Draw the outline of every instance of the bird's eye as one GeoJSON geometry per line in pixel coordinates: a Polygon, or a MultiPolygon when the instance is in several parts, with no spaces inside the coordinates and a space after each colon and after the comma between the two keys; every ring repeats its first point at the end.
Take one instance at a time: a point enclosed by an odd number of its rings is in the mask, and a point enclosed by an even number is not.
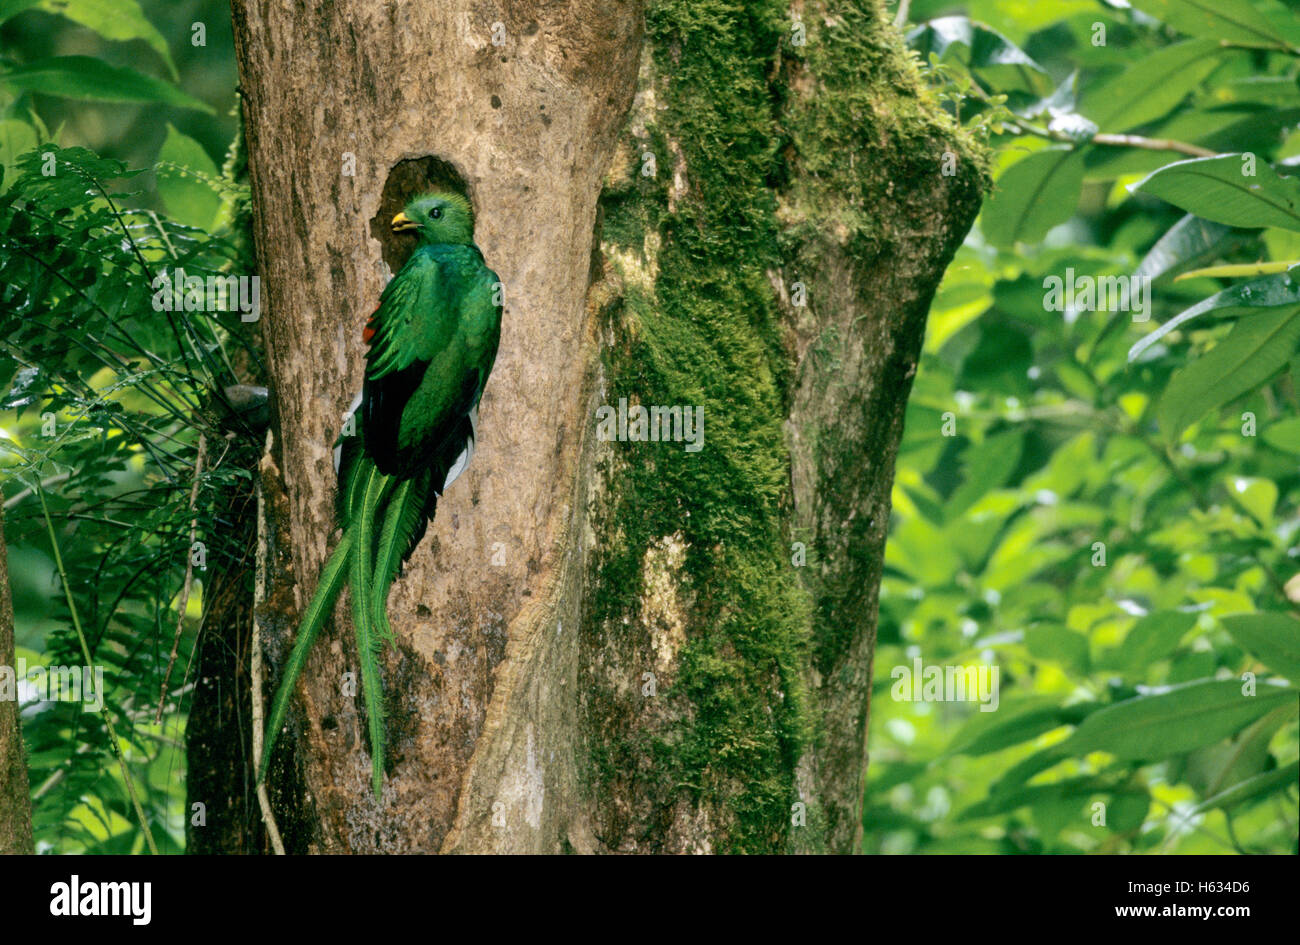
{"type": "Polygon", "coordinates": [[[437,219],[441,218],[442,214],[442,208],[435,207],[430,210],[429,214],[432,219],[437,219]]]}

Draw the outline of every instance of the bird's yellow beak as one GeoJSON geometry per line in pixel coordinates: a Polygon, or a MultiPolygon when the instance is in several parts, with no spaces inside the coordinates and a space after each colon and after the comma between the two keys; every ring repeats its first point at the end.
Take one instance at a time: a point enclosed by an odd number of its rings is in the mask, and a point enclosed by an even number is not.
{"type": "Polygon", "coordinates": [[[391,220],[391,228],[394,233],[399,233],[406,232],[417,229],[419,225],[408,217],[404,212],[400,212],[391,220]]]}

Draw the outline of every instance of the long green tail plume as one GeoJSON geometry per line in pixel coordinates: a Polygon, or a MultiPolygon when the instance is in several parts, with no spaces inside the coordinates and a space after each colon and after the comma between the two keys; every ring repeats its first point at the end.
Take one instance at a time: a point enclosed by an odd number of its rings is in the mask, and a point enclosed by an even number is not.
{"type": "Polygon", "coordinates": [[[368,720],[372,760],[372,786],[376,798],[381,796],[382,787],[384,744],[384,720],[382,686],[380,679],[379,660],[381,641],[374,619],[374,524],[378,511],[392,481],[367,463],[367,479],[356,524],[356,536],[352,556],[351,579],[352,601],[363,688],[363,694],[368,720]]]}
{"type": "Polygon", "coordinates": [[[387,602],[390,591],[400,569],[403,558],[407,552],[417,531],[422,533],[425,525],[425,507],[430,487],[430,476],[426,474],[415,479],[403,480],[396,488],[387,506],[376,555],[373,585],[375,592],[372,602],[375,626],[381,639],[396,643],[387,615],[387,602]]]}
{"type": "Polygon", "coordinates": [[[296,681],[304,666],[309,652],[342,587],[354,538],[354,532],[349,528],[344,533],[338,545],[321,572],[315,592],[303,616],[296,641],[286,666],[266,725],[263,752],[256,783],[263,782],[296,681]]]}
{"type": "Polygon", "coordinates": [[[323,568],[315,592],[304,614],[268,718],[258,781],[263,781],[299,675],[303,669],[308,655],[347,578],[351,577],[352,601],[372,757],[372,781],[376,797],[381,793],[384,751],[383,700],[379,658],[382,639],[392,639],[385,609],[388,589],[396,575],[405,541],[423,521],[416,521],[427,491],[411,481],[400,483],[391,499],[394,483],[365,458],[358,458],[347,476],[339,510],[348,523],[341,540],[323,568]],[[382,513],[386,524],[378,542],[379,560],[377,568],[375,523],[382,513]]]}

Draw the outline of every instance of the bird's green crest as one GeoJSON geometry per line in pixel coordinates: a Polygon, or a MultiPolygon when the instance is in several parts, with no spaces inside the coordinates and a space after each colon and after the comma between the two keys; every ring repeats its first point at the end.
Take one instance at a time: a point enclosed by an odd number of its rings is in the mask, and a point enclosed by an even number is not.
{"type": "Polygon", "coordinates": [[[474,218],[469,202],[459,194],[439,191],[427,193],[413,198],[392,221],[392,228],[395,233],[413,233],[421,244],[469,244],[473,242],[474,218]]]}

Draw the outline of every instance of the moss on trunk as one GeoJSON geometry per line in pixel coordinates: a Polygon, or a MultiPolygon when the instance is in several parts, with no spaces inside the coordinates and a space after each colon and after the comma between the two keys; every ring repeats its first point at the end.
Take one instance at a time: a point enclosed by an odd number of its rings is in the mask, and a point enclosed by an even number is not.
{"type": "Polygon", "coordinates": [[[856,848],[871,654],[894,453],[928,304],[944,268],[973,219],[986,177],[981,155],[922,88],[915,66],[875,1],[835,5],[659,0],[647,10],[648,34],[629,137],[639,146],[622,148],[602,198],[603,403],[702,407],[703,449],[689,453],[681,443],[611,442],[599,444],[600,488],[581,652],[582,725],[596,801],[595,833],[610,849],[733,852],[856,848]],[[939,170],[945,150],[957,153],[959,174],[945,179],[939,170]]]}

